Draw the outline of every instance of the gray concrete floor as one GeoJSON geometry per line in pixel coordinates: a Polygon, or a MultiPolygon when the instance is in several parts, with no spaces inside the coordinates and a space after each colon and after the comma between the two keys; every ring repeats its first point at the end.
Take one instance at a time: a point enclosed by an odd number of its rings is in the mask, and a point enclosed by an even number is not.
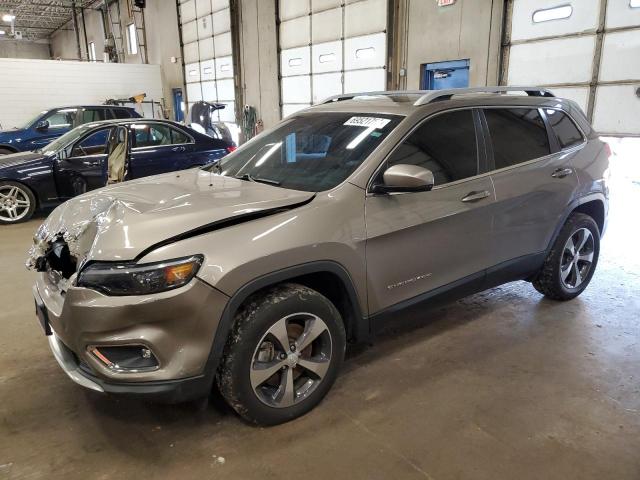
{"type": "MultiPolygon", "coordinates": [[[[360,479],[418,478],[445,479],[640,478],[640,255],[638,251],[640,192],[637,153],[614,163],[614,195],[609,229],[603,243],[601,262],[591,285],[581,297],[565,304],[545,300],[526,282],[513,283],[468,298],[426,316],[420,325],[402,325],[376,339],[375,345],[351,351],[344,370],[326,400],[305,418],[267,430],[248,426],[217,401],[201,412],[189,406],[158,406],[105,397],[88,392],[73,384],[56,365],[34,316],[30,287],[32,278],[22,265],[36,222],[1,228],[0,264],[4,278],[0,292],[0,478],[23,479],[235,478],[360,479]]],[[[622,153],[628,143],[616,145],[622,153]]]]}

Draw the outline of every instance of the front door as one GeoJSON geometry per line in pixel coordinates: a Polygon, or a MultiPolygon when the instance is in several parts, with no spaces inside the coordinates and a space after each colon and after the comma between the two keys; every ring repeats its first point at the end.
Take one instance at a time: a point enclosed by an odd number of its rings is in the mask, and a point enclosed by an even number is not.
{"type": "Polygon", "coordinates": [[[488,265],[489,252],[492,248],[492,208],[496,198],[489,174],[479,175],[484,169],[484,151],[476,112],[469,109],[441,113],[427,120],[397,147],[383,166],[382,170],[397,164],[413,164],[429,169],[434,175],[435,183],[433,191],[379,195],[367,194],[365,206],[365,217],[367,233],[366,253],[369,309],[370,315],[440,287],[450,287],[455,281],[481,279],[488,265]]]}
{"type": "Polygon", "coordinates": [[[55,175],[59,198],[63,199],[70,198],[88,191],[104,186],[106,182],[104,171],[106,167],[107,150],[107,142],[111,128],[104,128],[93,132],[79,140],[73,145],[63,151],[59,152],[59,158],[56,162],[55,175]]]}

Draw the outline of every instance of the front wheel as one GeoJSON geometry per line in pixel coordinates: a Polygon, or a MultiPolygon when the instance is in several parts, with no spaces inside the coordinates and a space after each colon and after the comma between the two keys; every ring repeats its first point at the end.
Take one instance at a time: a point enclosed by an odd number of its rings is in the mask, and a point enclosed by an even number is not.
{"type": "Polygon", "coordinates": [[[9,224],[16,223],[28,220],[33,214],[35,210],[36,204],[35,196],[29,188],[19,183],[11,181],[0,181],[0,224],[9,224]]]}
{"type": "Polygon", "coordinates": [[[264,425],[273,425],[285,422],[305,414],[319,403],[334,383],[344,357],[346,337],[341,317],[334,305],[323,295],[302,285],[292,284],[283,284],[249,298],[236,317],[234,326],[226,347],[217,378],[219,388],[226,401],[244,418],[253,423],[264,425]]]}
{"type": "Polygon", "coordinates": [[[548,255],[542,268],[532,283],[536,289],[547,297],[557,300],[569,300],[576,297],[586,289],[594,273],[599,256],[600,240],[600,234],[599,229],[592,217],[581,213],[573,213],[569,217],[557,237],[551,250],[548,255]]]}

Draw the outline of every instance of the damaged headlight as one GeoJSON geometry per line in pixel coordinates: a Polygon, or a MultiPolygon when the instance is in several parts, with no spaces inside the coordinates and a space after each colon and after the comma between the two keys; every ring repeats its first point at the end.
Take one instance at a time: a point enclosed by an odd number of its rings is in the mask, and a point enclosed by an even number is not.
{"type": "Polygon", "coordinates": [[[123,264],[108,262],[95,262],[82,269],[77,278],[77,286],[97,290],[106,294],[115,296],[132,295],[142,295],[160,292],[180,287],[187,284],[196,274],[203,261],[202,255],[195,255],[190,257],[156,263],[140,264],[123,264]]]}

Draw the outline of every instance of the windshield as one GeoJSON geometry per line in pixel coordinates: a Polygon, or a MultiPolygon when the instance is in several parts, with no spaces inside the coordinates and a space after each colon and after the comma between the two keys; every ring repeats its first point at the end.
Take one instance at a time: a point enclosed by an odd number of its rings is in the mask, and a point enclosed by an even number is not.
{"type": "Polygon", "coordinates": [[[327,190],[336,186],[346,179],[371,153],[397,125],[403,117],[395,115],[375,114],[331,113],[324,112],[303,115],[290,119],[265,136],[254,140],[214,165],[205,168],[212,171],[250,181],[266,183],[289,189],[316,192],[327,190]]]}
{"type": "Polygon", "coordinates": [[[35,123],[40,117],[48,112],[48,110],[46,110],[40,112],[29,120],[29,121],[24,124],[20,127],[18,128],[23,129],[27,129],[31,127],[31,125],[35,123]]]}
{"type": "Polygon", "coordinates": [[[43,148],[39,150],[45,153],[54,153],[72,143],[89,131],[92,128],[96,125],[90,125],[86,124],[76,128],[57,138],[43,148]]]}

